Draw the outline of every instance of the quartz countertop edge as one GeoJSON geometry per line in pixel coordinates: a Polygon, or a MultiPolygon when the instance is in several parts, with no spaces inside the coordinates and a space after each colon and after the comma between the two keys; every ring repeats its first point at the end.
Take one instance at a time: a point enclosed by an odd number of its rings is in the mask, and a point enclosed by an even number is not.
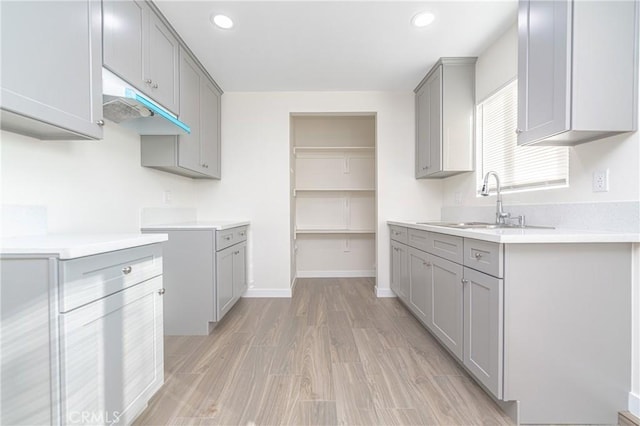
{"type": "Polygon", "coordinates": [[[141,227],[142,231],[149,230],[183,230],[198,229],[223,230],[250,225],[250,221],[212,220],[200,220],[196,221],[161,224],[147,225],[141,227]]]}
{"type": "Polygon", "coordinates": [[[56,257],[62,260],[66,260],[98,254],[168,241],[168,234],[95,234],[89,235],[77,234],[57,234],[8,238],[0,240],[0,255],[44,255],[56,257]]]}
{"type": "Polygon", "coordinates": [[[421,230],[498,243],[521,244],[540,243],[640,243],[640,233],[590,230],[580,230],[563,228],[549,229],[539,229],[535,228],[521,229],[516,228],[500,229],[465,229],[444,227],[418,223],[418,221],[412,221],[392,220],[386,224],[421,230]]]}

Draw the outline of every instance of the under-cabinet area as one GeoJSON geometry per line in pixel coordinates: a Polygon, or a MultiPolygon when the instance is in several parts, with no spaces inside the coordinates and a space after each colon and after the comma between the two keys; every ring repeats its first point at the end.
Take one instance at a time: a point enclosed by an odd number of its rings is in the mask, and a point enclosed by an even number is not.
{"type": "Polygon", "coordinates": [[[292,246],[292,277],[371,277],[375,275],[375,220],[376,216],[375,163],[375,114],[343,114],[323,115],[293,114],[291,118],[291,220],[292,246]]]}
{"type": "Polygon", "coordinates": [[[516,230],[512,236],[518,243],[502,243],[483,240],[488,235],[469,231],[465,236],[424,230],[394,222],[390,225],[391,245],[391,289],[419,321],[423,324],[510,416],[522,423],[591,423],[614,424],[620,407],[625,407],[629,383],[629,364],[630,348],[627,336],[630,331],[630,289],[631,243],[616,243],[544,241],[544,233],[527,242],[525,233],[516,230]]]}
{"type": "Polygon", "coordinates": [[[200,222],[148,226],[141,229],[144,234],[167,234],[169,239],[164,245],[164,275],[166,294],[164,308],[164,335],[208,335],[247,290],[247,256],[248,222],[200,222]]]}

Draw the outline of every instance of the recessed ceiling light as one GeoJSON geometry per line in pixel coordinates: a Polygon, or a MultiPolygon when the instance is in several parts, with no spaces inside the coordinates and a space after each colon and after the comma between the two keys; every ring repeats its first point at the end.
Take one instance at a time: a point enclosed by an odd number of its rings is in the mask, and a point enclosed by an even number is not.
{"type": "Polygon", "coordinates": [[[422,12],[417,14],[413,17],[411,21],[412,25],[418,28],[426,27],[434,21],[435,17],[432,13],[428,12],[422,12]]]}
{"type": "Polygon", "coordinates": [[[211,20],[211,22],[221,29],[229,29],[233,27],[233,22],[228,16],[220,14],[216,14],[218,15],[212,15],[211,20]]]}

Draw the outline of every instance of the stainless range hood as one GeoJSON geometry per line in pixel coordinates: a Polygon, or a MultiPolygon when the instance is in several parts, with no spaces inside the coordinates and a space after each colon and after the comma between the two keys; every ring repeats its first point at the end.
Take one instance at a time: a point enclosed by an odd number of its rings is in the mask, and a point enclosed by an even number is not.
{"type": "Polygon", "coordinates": [[[102,71],[103,85],[103,113],[105,118],[142,135],[183,135],[188,134],[192,131],[189,126],[181,121],[173,114],[150,99],[108,70],[103,67],[102,71]]]}

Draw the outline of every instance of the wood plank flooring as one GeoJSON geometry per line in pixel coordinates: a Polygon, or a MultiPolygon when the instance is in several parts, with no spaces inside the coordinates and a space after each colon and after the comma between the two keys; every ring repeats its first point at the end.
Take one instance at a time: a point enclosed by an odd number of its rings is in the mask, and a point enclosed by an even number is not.
{"type": "Polygon", "coordinates": [[[170,336],[165,338],[165,383],[135,423],[141,425],[439,425],[513,424],[451,357],[395,298],[375,298],[372,279],[299,279],[291,299],[241,299],[209,336],[170,336]]]}

